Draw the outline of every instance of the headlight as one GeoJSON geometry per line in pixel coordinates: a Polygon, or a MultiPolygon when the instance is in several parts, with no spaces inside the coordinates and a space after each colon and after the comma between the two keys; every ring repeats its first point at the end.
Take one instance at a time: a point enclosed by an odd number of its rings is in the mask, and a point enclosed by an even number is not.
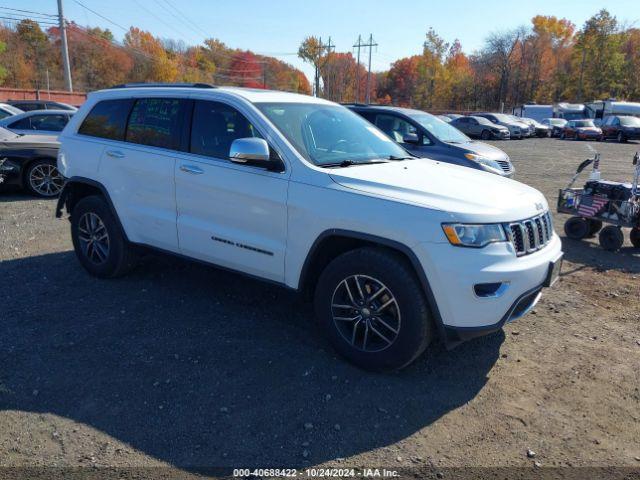
{"type": "Polygon", "coordinates": [[[442,224],[443,231],[451,244],[456,246],[481,248],[491,243],[498,242],[502,242],[507,240],[505,232],[501,224],[442,224]]]}
{"type": "Polygon", "coordinates": [[[501,167],[499,163],[494,160],[475,154],[471,153],[465,153],[465,157],[469,160],[474,161],[490,169],[495,170],[499,173],[503,172],[501,167]]]}

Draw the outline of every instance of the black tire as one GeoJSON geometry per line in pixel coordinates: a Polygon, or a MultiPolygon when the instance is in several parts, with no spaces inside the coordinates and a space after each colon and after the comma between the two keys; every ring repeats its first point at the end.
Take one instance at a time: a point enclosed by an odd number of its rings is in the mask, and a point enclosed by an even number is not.
{"type": "Polygon", "coordinates": [[[433,336],[433,327],[429,307],[419,280],[410,264],[401,255],[382,249],[366,247],[347,252],[334,259],[322,272],[315,290],[315,310],[320,327],[327,335],[334,348],[344,357],[361,368],[374,371],[385,371],[401,369],[415,360],[427,347],[433,336]],[[377,293],[375,300],[360,305],[358,290],[362,290],[364,297],[371,297],[377,293]],[[394,298],[396,302],[385,308],[385,314],[377,303],[388,303],[390,298],[394,298]],[[385,341],[373,334],[375,327],[387,337],[385,341]],[[383,327],[384,322],[393,327],[397,327],[396,331],[383,327]],[[344,316],[355,320],[350,321],[334,320],[344,316]],[[364,330],[373,332],[371,337],[365,337],[364,330]],[[354,276],[358,276],[360,288],[354,282],[354,276]],[[363,347],[370,338],[369,349],[363,347]],[[374,352],[375,343],[382,348],[374,352]],[[378,288],[375,282],[387,288],[378,288]],[[335,306],[345,304],[347,308],[335,306]],[[355,337],[355,345],[350,341],[355,337]],[[345,279],[348,283],[345,289],[345,279]]]}
{"type": "Polygon", "coordinates": [[[602,228],[603,224],[603,221],[590,219],[588,221],[589,229],[588,236],[591,237],[595,236],[602,228]]]}
{"type": "Polygon", "coordinates": [[[609,251],[615,251],[619,250],[622,246],[624,242],[624,236],[621,229],[616,226],[607,226],[600,231],[599,238],[599,242],[602,248],[609,251]]]}
{"type": "Polygon", "coordinates": [[[622,132],[618,132],[617,137],[617,142],[620,143],[625,143],[627,140],[623,133],[622,132]]]}
{"type": "Polygon", "coordinates": [[[640,227],[635,227],[631,229],[630,234],[630,241],[635,248],[640,248],[640,227]]]}
{"type": "Polygon", "coordinates": [[[491,139],[491,135],[492,136],[489,130],[483,130],[480,137],[481,137],[482,140],[487,140],[491,139]]]}
{"type": "Polygon", "coordinates": [[[580,240],[585,238],[588,236],[590,227],[588,222],[586,218],[580,217],[571,217],[565,222],[564,226],[564,230],[567,237],[574,240],[580,240]]]}
{"type": "Polygon", "coordinates": [[[39,159],[32,162],[28,167],[24,175],[24,185],[30,194],[43,198],[52,198],[58,196],[63,187],[64,181],[57,168],[56,161],[51,159],[39,159]]]}
{"type": "Polygon", "coordinates": [[[112,278],[124,275],[130,271],[136,264],[137,256],[133,247],[128,243],[122,230],[115,218],[109,206],[102,196],[94,196],[83,197],[75,206],[71,214],[71,234],[75,252],[81,264],[91,275],[101,278],[112,278]],[[89,238],[101,238],[106,232],[106,249],[104,240],[85,240],[89,238]],[[95,221],[98,226],[93,231],[86,233],[92,228],[86,228],[95,221]],[[89,246],[90,241],[95,246],[89,246]]]}

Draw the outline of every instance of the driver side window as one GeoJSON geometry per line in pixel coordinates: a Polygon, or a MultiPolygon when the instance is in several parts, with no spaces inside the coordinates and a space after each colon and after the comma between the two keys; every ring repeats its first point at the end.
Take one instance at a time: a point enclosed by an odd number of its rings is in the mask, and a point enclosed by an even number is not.
{"type": "Polygon", "coordinates": [[[223,103],[211,101],[196,100],[193,112],[190,146],[191,153],[223,159],[228,159],[231,145],[235,139],[251,137],[263,138],[254,126],[236,109],[223,103]]]}
{"type": "Polygon", "coordinates": [[[410,134],[419,135],[419,133],[413,125],[406,121],[396,116],[384,114],[378,114],[376,117],[375,125],[391,138],[398,143],[404,143],[404,136],[410,134]]]}

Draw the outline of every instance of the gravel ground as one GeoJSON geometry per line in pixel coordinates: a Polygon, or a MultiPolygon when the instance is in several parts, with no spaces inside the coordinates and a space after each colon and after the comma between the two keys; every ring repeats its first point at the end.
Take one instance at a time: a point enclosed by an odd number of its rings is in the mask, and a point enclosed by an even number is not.
{"type": "MultiPolygon", "coordinates": [[[[640,467],[640,254],[627,244],[619,253],[606,253],[593,240],[578,242],[563,239],[566,258],[561,282],[547,292],[532,314],[506,327],[504,332],[470,342],[449,352],[436,345],[410,368],[393,375],[366,374],[336,357],[313,325],[311,307],[290,292],[236,275],[169,257],[149,256],[129,277],[111,281],[92,279],[81,269],[72,252],[68,221],[53,218],[54,201],[37,200],[21,194],[3,193],[0,202],[0,467],[160,467],[153,476],[195,475],[203,467],[388,467],[433,472],[460,466],[548,467],[559,466],[640,467]]],[[[544,191],[551,205],[579,162],[590,155],[586,143],[544,139],[495,143],[509,153],[517,169],[517,179],[544,191]]],[[[602,154],[603,179],[631,180],[631,157],[640,144],[593,144],[602,154]]],[[[561,233],[564,216],[555,215],[556,230],[561,233]]]]}

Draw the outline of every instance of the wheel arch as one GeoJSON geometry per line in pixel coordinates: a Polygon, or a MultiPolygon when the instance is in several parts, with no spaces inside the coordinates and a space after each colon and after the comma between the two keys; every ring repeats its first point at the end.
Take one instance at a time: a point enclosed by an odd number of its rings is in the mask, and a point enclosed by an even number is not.
{"type": "Polygon", "coordinates": [[[106,187],[99,182],[85,177],[75,176],[67,179],[58,199],[55,214],[56,218],[60,218],[63,214],[63,210],[66,210],[67,214],[71,215],[76,204],[83,198],[88,196],[95,195],[103,197],[112,213],[117,223],[128,241],[128,238],[106,187]]]}
{"type": "Polygon", "coordinates": [[[412,269],[420,282],[432,315],[436,327],[441,338],[446,341],[446,333],[439,309],[428,279],[415,253],[406,245],[397,241],[361,232],[338,229],[331,229],[323,232],[316,238],[309,251],[302,267],[298,284],[298,290],[306,296],[310,295],[323,269],[337,256],[353,249],[364,247],[375,247],[384,249],[395,253],[405,260],[412,269]]]}

